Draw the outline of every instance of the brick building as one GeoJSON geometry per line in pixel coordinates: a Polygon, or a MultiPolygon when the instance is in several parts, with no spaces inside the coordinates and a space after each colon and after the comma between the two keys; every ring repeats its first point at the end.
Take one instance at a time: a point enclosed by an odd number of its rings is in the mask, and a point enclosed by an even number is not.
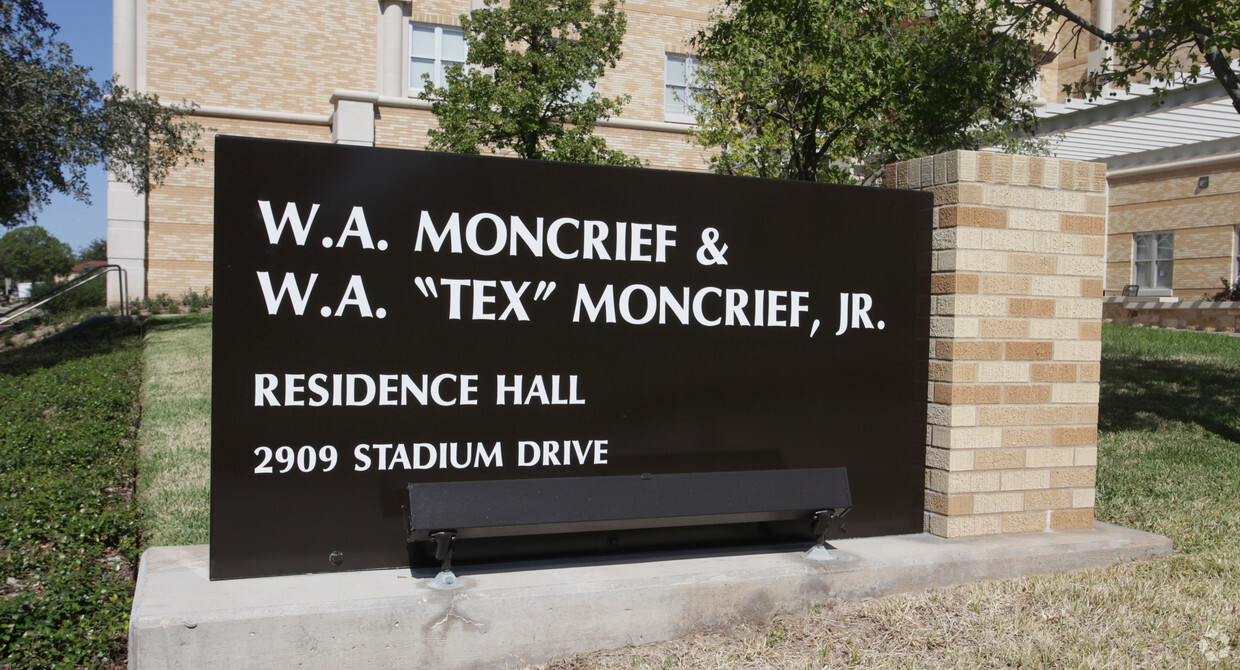
{"type": "MultiPolygon", "coordinates": [[[[434,119],[428,104],[416,98],[422,72],[435,73],[464,58],[459,16],[471,9],[471,0],[337,0],[308,3],[288,0],[206,0],[190,3],[167,0],[114,0],[114,65],[122,83],[170,101],[189,100],[199,105],[197,121],[212,129],[203,140],[206,164],[181,169],[147,198],[136,196],[123,184],[109,183],[109,260],[128,267],[131,295],[180,294],[212,285],[212,139],[216,133],[414,149],[424,147],[434,119]]],[[[1111,165],[1112,202],[1107,289],[1116,291],[1135,282],[1190,298],[1218,286],[1218,277],[1236,274],[1236,224],[1240,222],[1240,115],[1220,116],[1228,142],[1210,142],[1190,153],[1191,163],[1152,156],[1122,164],[1104,150],[1081,153],[1057,147],[1056,157],[1105,161],[1111,165]],[[1209,188],[1196,187],[1200,176],[1211,176],[1209,188]]],[[[687,135],[692,120],[674,94],[686,86],[685,73],[694,66],[686,42],[707,20],[712,0],[630,0],[623,7],[629,18],[622,60],[597,84],[602,95],[631,95],[622,115],[599,127],[611,146],[644,158],[654,169],[705,170],[706,157],[687,135]]],[[[1102,53],[1094,43],[1073,44],[1064,33],[1049,48],[1059,56],[1044,68],[1037,92],[1051,120],[1084,135],[1097,129],[1094,120],[1072,121],[1082,104],[1065,100],[1059,87],[1096,64],[1102,53]]],[[[1118,11],[1102,0],[1077,8],[1098,19],[1118,11]]],[[[1150,112],[1133,106],[1132,117],[1150,112]]]]}
{"type": "Polygon", "coordinates": [[[1161,99],[1147,86],[1134,86],[1131,92],[1109,91],[1099,100],[1050,103],[1042,110],[1044,134],[1058,157],[1101,162],[1108,164],[1109,202],[1106,290],[1116,296],[1127,286],[1138,286],[1139,295],[1194,299],[1221,289],[1220,279],[1234,280],[1240,269],[1240,118],[1217,82],[1209,81],[1190,88],[1176,87],[1161,99]]]}
{"type": "MultiPolygon", "coordinates": [[[[212,283],[212,241],[213,137],[218,134],[421,149],[435,121],[427,103],[418,99],[422,71],[438,76],[444,66],[464,59],[459,17],[471,9],[471,0],[339,0],[308,3],[288,0],[207,0],[191,3],[162,0],[114,0],[114,64],[122,83],[169,101],[189,100],[199,105],[196,121],[213,129],[204,139],[205,164],[179,170],[146,198],[134,195],[124,184],[109,183],[109,258],[128,267],[131,295],[181,294],[192,288],[200,291],[212,283]]],[[[691,119],[672,94],[684,85],[684,71],[693,65],[685,41],[708,19],[709,1],[630,0],[624,7],[629,23],[621,63],[597,84],[603,96],[632,95],[621,116],[601,125],[600,132],[612,147],[642,157],[652,168],[705,170],[706,159],[687,137],[691,119]]]]}
{"type": "MultiPolygon", "coordinates": [[[[927,529],[948,536],[1088,527],[1092,524],[1099,346],[1108,186],[1102,165],[1072,159],[1015,158],[975,152],[954,152],[904,164],[890,175],[890,186],[933,189],[936,203],[936,294],[930,337],[935,340],[927,446],[927,529]]],[[[214,134],[220,134],[415,149],[424,147],[435,117],[417,96],[419,76],[463,59],[459,15],[470,10],[470,0],[322,0],[310,3],[287,0],[114,0],[114,61],[122,83],[171,101],[186,99],[199,105],[197,121],[214,129],[204,140],[206,163],[180,170],[145,198],[116,183],[109,185],[109,260],[128,266],[132,295],[180,294],[212,285],[214,134]]],[[[685,42],[708,20],[711,0],[627,0],[628,30],[620,64],[597,83],[602,95],[631,95],[623,115],[599,127],[610,146],[639,156],[656,169],[706,170],[706,155],[689,141],[691,118],[678,100],[694,63],[685,42]]],[[[1089,66],[1090,57],[1056,45],[1060,57],[1044,67],[1037,94],[1049,112],[1071,104],[1058,94],[1060,82],[1089,66]]],[[[1138,186],[1120,192],[1116,207],[1132,207],[1148,191],[1138,186]]],[[[1112,256],[1121,253],[1119,243],[1114,232],[1108,248],[1112,256]]],[[[1131,283],[1118,275],[1106,285],[1131,283]]]]}
{"type": "MultiPolygon", "coordinates": [[[[1108,165],[1109,207],[1107,229],[1107,266],[1105,286],[1108,295],[1119,294],[1125,286],[1136,285],[1142,295],[1195,299],[1221,289],[1220,277],[1234,280],[1240,272],[1240,117],[1220,85],[1208,79],[1190,87],[1170,82],[1167,94],[1159,97],[1149,85],[1135,85],[1128,91],[1105,89],[1097,100],[1068,99],[1059,91],[1062,83],[1074,81],[1097,67],[1107,52],[1096,39],[1084,37],[1077,43],[1066,29],[1048,47],[1057,57],[1043,72],[1044,105],[1040,135],[1048,140],[1052,155],[1066,159],[1104,162],[1108,165]]],[[[1107,0],[1069,2],[1070,8],[1107,31],[1122,23],[1128,4],[1107,0]]]]}

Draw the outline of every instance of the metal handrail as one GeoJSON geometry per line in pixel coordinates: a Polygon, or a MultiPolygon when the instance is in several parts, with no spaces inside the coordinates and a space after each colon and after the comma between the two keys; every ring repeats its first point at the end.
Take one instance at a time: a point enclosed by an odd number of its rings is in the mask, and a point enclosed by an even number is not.
{"type": "Polygon", "coordinates": [[[11,326],[14,319],[50,301],[110,272],[114,271],[118,273],[121,302],[121,316],[129,316],[128,284],[127,271],[119,265],[109,264],[94,267],[90,270],[22,304],[15,307],[0,315],[0,328],[11,326]]]}

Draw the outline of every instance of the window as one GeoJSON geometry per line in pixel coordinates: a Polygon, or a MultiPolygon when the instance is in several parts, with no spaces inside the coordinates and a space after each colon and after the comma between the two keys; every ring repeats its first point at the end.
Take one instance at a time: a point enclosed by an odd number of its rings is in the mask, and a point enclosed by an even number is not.
{"type": "Polygon", "coordinates": [[[700,66],[700,60],[691,56],[666,54],[665,69],[665,119],[669,121],[689,123],[695,122],[693,110],[695,94],[704,90],[698,83],[697,72],[700,66]]]}
{"type": "Polygon", "coordinates": [[[1173,268],[1174,233],[1156,233],[1138,234],[1134,236],[1134,283],[1144,288],[1172,288],[1173,268]]]}
{"type": "MultiPolygon", "coordinates": [[[[567,98],[567,102],[578,104],[586,102],[595,94],[599,92],[597,79],[582,80],[574,91],[570,92],[567,98]]],[[[551,41],[556,47],[560,43],[560,39],[556,38],[551,41]]],[[[577,41],[571,40],[566,43],[572,45],[576,45],[577,41]]]]}
{"type": "Polygon", "coordinates": [[[446,68],[453,66],[464,66],[466,59],[466,49],[463,31],[459,28],[427,24],[411,23],[409,85],[411,91],[420,91],[424,88],[423,75],[429,75],[431,82],[437,86],[443,86],[445,82],[444,72],[446,68]]]}
{"type": "Polygon", "coordinates": [[[597,80],[590,80],[588,81],[583,81],[571,97],[570,101],[576,103],[582,103],[590,99],[594,94],[598,93],[598,87],[597,80]]]}

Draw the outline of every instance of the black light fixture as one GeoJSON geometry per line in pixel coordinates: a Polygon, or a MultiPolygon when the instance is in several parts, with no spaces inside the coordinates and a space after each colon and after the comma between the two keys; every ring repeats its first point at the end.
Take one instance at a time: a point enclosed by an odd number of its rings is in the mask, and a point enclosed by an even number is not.
{"type": "Polygon", "coordinates": [[[1202,176],[1198,178],[1197,187],[1199,191],[1206,188],[1209,186],[1210,176],[1202,176]]]}

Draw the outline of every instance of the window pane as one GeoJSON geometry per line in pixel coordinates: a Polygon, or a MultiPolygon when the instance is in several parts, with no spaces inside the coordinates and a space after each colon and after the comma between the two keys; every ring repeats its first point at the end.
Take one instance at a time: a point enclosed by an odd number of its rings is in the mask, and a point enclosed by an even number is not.
{"type": "Polygon", "coordinates": [[[577,102],[583,102],[587,100],[598,91],[597,85],[597,81],[587,81],[581,83],[576,91],[573,99],[577,102]]]}
{"type": "Polygon", "coordinates": [[[1157,234],[1157,259],[1171,260],[1173,257],[1173,244],[1174,238],[1172,233],[1157,234]]]}
{"type": "Polygon", "coordinates": [[[435,59],[435,38],[433,26],[413,24],[411,38],[411,56],[420,58],[435,59]]]}
{"type": "Polygon", "coordinates": [[[695,98],[695,91],[692,89],[687,89],[679,94],[684,100],[686,111],[686,113],[691,114],[693,113],[696,105],[695,98]]]}
{"type": "Polygon", "coordinates": [[[422,89],[424,85],[422,77],[424,74],[431,75],[431,80],[434,84],[434,64],[431,60],[411,58],[410,71],[410,88],[422,89]]]}
{"type": "Polygon", "coordinates": [[[1151,246],[1151,236],[1147,235],[1139,235],[1135,237],[1135,245],[1134,258],[1137,260],[1148,260],[1153,258],[1151,246]]]}
{"type": "Polygon", "coordinates": [[[1157,280],[1157,286],[1161,288],[1173,288],[1173,264],[1170,262],[1159,262],[1156,264],[1157,280]]]}
{"type": "Polygon", "coordinates": [[[691,86],[696,86],[700,83],[698,80],[698,72],[700,65],[698,59],[691,57],[686,57],[685,61],[686,85],[691,86]]]}
{"type": "Polygon", "coordinates": [[[687,85],[686,70],[686,66],[683,58],[669,55],[667,57],[665,74],[666,78],[666,85],[673,86],[683,87],[687,85]]]}
{"type": "Polygon", "coordinates": [[[447,28],[442,29],[442,60],[460,63],[465,63],[465,43],[462,30],[447,28]]]}
{"type": "Polygon", "coordinates": [[[1154,285],[1152,281],[1151,273],[1152,269],[1152,262],[1147,261],[1135,263],[1135,272],[1134,283],[1142,287],[1150,287],[1154,285]]]}
{"type": "Polygon", "coordinates": [[[687,110],[682,99],[684,94],[684,89],[679,89],[669,86],[665,88],[665,113],[672,114],[686,114],[687,110]]]}

